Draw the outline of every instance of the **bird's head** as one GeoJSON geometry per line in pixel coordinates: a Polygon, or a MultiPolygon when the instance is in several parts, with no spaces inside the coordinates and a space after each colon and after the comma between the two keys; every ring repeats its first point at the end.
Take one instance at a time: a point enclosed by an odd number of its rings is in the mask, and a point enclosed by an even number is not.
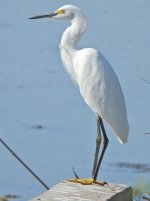
{"type": "Polygon", "coordinates": [[[63,6],[56,10],[57,11],[47,13],[43,15],[40,15],[29,18],[30,19],[48,18],[62,19],[71,20],[76,16],[82,15],[81,14],[81,12],[79,8],[73,5],[67,5],[63,6]]]}

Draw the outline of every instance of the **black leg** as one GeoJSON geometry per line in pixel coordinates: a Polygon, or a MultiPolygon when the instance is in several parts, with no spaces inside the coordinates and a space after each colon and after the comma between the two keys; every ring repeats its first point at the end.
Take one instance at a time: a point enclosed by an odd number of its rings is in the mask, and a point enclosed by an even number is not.
{"type": "Polygon", "coordinates": [[[97,165],[98,158],[99,152],[101,142],[101,138],[100,123],[100,118],[101,117],[97,116],[97,134],[96,143],[96,147],[94,161],[93,165],[92,178],[94,175],[94,173],[96,169],[97,165]]]}
{"type": "Polygon", "coordinates": [[[97,178],[98,172],[102,161],[107,147],[108,145],[108,143],[109,141],[107,136],[105,130],[102,119],[99,117],[100,119],[100,124],[103,136],[104,140],[103,138],[103,147],[102,152],[99,159],[97,166],[94,173],[93,178],[95,181],[97,178]]]}

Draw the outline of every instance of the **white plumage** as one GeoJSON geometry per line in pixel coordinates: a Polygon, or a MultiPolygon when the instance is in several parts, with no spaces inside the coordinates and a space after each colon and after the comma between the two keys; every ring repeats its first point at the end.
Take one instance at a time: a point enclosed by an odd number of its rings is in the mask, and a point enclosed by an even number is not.
{"type": "MultiPolygon", "coordinates": [[[[61,40],[60,49],[62,61],[66,70],[79,89],[81,94],[85,101],[94,112],[97,116],[97,121],[98,129],[97,140],[101,141],[101,134],[99,129],[101,128],[103,134],[104,140],[104,146],[98,164],[97,161],[98,156],[95,157],[95,164],[93,167],[93,179],[96,180],[98,171],[106,148],[108,143],[108,139],[105,132],[102,120],[106,122],[115,134],[121,143],[127,143],[129,126],[128,125],[127,115],[125,103],[124,98],[120,84],[116,75],[114,71],[109,63],[103,55],[95,49],[92,48],[78,49],[76,45],[80,38],[86,30],[86,18],[79,8],[75,6],[71,5],[67,5],[60,8],[54,12],[43,15],[33,17],[30,19],[34,19],[46,17],[51,17],[57,19],[63,19],[70,20],[71,24],[65,31],[63,35],[61,40]]],[[[96,146],[96,155],[99,153],[99,149],[100,143],[96,146]]]]}
{"type": "Polygon", "coordinates": [[[126,108],[123,94],[117,77],[114,71],[109,63],[101,53],[96,50],[91,48],[87,48],[80,50],[77,49],[76,44],[81,36],[86,30],[86,19],[79,9],[73,6],[64,6],[59,9],[69,9],[73,10],[75,14],[73,19],[71,21],[71,26],[67,28],[62,37],[60,48],[62,61],[67,71],[72,78],[79,87],[81,94],[85,101],[95,113],[99,115],[103,120],[105,120],[114,132],[121,143],[126,143],[128,138],[128,125],[126,108]]]}

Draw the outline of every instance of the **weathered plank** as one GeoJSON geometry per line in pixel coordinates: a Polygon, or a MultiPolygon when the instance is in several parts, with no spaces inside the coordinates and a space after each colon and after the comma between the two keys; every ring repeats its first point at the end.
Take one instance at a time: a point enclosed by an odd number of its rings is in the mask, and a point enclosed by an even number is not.
{"type": "Polygon", "coordinates": [[[110,182],[108,186],[92,185],[83,185],[66,181],[62,181],[64,182],[59,183],[46,192],[42,194],[36,198],[29,200],[32,201],[132,201],[132,189],[131,187],[119,184],[115,184],[111,183],[110,182]]]}

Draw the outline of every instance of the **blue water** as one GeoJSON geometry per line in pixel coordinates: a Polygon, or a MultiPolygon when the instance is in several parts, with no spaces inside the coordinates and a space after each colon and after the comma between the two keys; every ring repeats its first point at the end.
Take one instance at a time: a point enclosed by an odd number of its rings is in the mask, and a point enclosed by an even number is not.
{"type": "MultiPolygon", "coordinates": [[[[75,4],[82,8],[86,14],[88,21],[88,30],[80,42],[80,47],[96,47],[105,55],[112,65],[118,76],[124,92],[128,112],[128,116],[130,127],[130,136],[128,145],[124,146],[119,143],[108,128],[107,131],[110,141],[109,147],[105,156],[99,176],[99,178],[108,181],[134,185],[139,178],[144,177],[150,180],[150,173],[140,173],[136,171],[128,169],[121,169],[113,165],[119,162],[133,163],[150,164],[149,150],[150,144],[150,135],[143,134],[150,131],[150,85],[141,79],[150,80],[150,28],[149,24],[150,14],[149,10],[150,6],[150,0],[130,0],[122,1],[116,0],[112,1],[108,0],[95,2],[88,0],[63,1],[33,0],[28,1],[12,0],[1,1],[0,2],[0,136],[50,187],[60,181],[74,176],[72,169],[73,165],[80,177],[87,177],[91,176],[93,157],[95,149],[96,125],[95,116],[85,103],[80,96],[79,92],[65,72],[61,63],[58,45],[59,45],[62,34],[69,22],[58,21],[45,19],[46,20],[29,21],[28,17],[54,10],[59,7],[65,4],[75,4]],[[36,129],[36,125],[42,125],[43,129],[36,129]]],[[[21,196],[19,200],[24,201],[37,195],[45,190],[8,152],[1,144],[0,147],[0,195],[7,194],[15,194],[21,196]]]]}

